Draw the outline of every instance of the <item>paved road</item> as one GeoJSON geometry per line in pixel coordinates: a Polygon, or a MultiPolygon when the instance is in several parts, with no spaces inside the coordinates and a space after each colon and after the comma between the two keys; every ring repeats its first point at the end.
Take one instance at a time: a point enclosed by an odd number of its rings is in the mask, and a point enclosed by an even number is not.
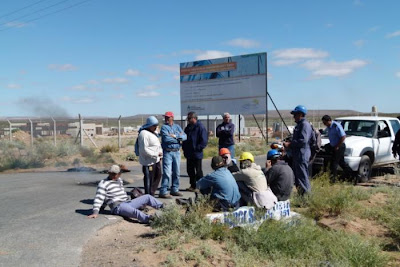
{"type": "MultiPolygon", "coordinates": [[[[1,185],[0,190],[0,266],[78,266],[80,261],[80,254],[85,243],[101,228],[120,219],[121,218],[105,214],[100,216],[96,219],[87,219],[86,215],[91,213],[92,202],[98,181],[105,178],[107,174],[93,173],[44,172],[38,173],[0,174],[1,185]]],[[[133,182],[126,186],[127,190],[134,186],[142,186],[141,168],[138,166],[131,169],[131,173],[125,173],[122,177],[133,182]]],[[[186,174],[185,162],[182,162],[181,167],[182,172],[181,189],[189,187],[189,180],[186,174]]],[[[211,172],[210,160],[205,160],[203,164],[205,173],[211,172]]],[[[256,161],[261,165],[265,157],[259,157],[256,161]]],[[[183,192],[185,197],[192,196],[192,192],[183,192]]]]}

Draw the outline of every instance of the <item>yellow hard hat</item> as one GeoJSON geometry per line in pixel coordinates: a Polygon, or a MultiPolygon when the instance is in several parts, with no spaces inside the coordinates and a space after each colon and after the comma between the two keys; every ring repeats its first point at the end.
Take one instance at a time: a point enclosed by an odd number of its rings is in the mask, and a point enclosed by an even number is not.
{"type": "Polygon", "coordinates": [[[239,161],[248,160],[249,160],[254,163],[254,156],[249,152],[243,152],[240,156],[239,161]]]}

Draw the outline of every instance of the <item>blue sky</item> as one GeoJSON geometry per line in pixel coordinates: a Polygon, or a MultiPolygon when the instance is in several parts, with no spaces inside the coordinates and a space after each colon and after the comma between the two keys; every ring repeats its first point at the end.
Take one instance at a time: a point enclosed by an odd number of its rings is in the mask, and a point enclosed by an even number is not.
{"type": "Polygon", "coordinates": [[[268,89],[279,109],[290,109],[301,103],[309,109],[350,109],[368,113],[375,104],[380,112],[400,112],[400,21],[399,17],[400,1],[345,0],[331,1],[147,1],[121,0],[117,1],[95,0],[1,0],[0,5],[0,91],[0,117],[23,116],[58,116],[62,115],[105,116],[111,117],[136,115],[140,113],[157,114],[170,110],[180,115],[179,78],[179,63],[200,59],[221,57],[259,52],[268,52],[268,89]]]}

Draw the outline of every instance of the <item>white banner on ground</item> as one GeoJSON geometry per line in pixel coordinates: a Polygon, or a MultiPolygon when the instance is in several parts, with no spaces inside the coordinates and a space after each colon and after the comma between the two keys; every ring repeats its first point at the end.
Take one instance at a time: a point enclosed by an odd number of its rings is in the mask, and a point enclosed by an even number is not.
{"type": "Polygon", "coordinates": [[[180,63],[180,85],[181,107],[181,114],[184,115],[191,111],[195,112],[199,115],[211,115],[220,114],[227,112],[234,114],[265,114],[266,110],[266,94],[267,80],[266,53],[254,54],[228,57],[223,58],[180,63]]]}

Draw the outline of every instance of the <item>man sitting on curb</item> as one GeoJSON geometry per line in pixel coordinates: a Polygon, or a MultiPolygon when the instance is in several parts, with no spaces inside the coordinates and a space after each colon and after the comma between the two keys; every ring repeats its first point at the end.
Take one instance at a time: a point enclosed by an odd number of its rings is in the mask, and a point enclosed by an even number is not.
{"type": "Polygon", "coordinates": [[[267,191],[268,188],[266,180],[260,166],[254,163],[254,157],[251,153],[247,152],[243,152],[239,158],[240,166],[240,172],[234,174],[234,177],[237,183],[242,197],[241,201],[243,205],[248,205],[248,204],[252,205],[254,203],[253,198],[253,192],[262,192],[267,191]]]}
{"type": "Polygon", "coordinates": [[[200,179],[196,184],[196,186],[202,194],[211,194],[211,199],[215,201],[214,211],[228,211],[231,209],[238,208],[239,206],[240,195],[238,187],[231,173],[224,166],[223,160],[221,156],[214,156],[211,161],[211,166],[214,171],[200,179]]]}
{"type": "Polygon", "coordinates": [[[280,159],[281,153],[274,149],[268,150],[267,156],[266,167],[263,171],[265,175],[267,183],[279,201],[286,201],[290,197],[294,183],[294,175],[293,171],[289,165],[284,161],[280,159]]]}
{"type": "Polygon", "coordinates": [[[232,173],[235,173],[240,171],[234,160],[232,160],[230,150],[227,148],[221,148],[219,152],[219,155],[223,158],[224,162],[224,166],[232,173]]]}
{"type": "Polygon", "coordinates": [[[153,197],[147,194],[131,200],[129,198],[123,187],[123,182],[121,178],[121,171],[119,165],[112,165],[108,172],[109,176],[105,179],[99,182],[93,206],[93,213],[87,217],[90,218],[97,218],[100,209],[103,204],[104,203],[110,207],[112,214],[130,218],[134,218],[143,223],[149,223],[151,216],[139,210],[141,208],[146,205],[157,209],[161,208],[165,205],[153,197]]]}

